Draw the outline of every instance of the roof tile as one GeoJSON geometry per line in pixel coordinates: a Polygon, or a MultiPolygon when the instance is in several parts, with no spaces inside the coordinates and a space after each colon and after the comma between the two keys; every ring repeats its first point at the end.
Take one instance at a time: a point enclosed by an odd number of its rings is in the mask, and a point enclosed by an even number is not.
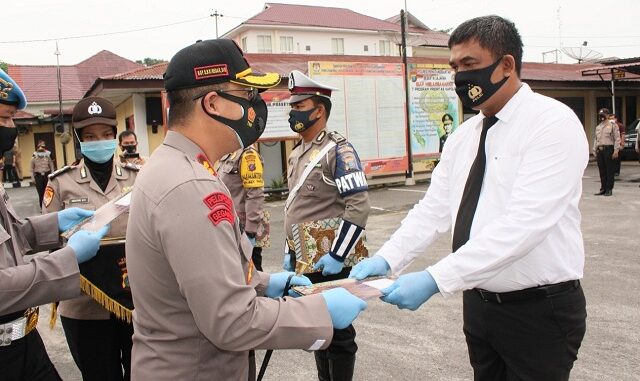
{"type": "MultiPolygon", "coordinates": [[[[97,78],[117,73],[139,69],[142,65],[105,50],[103,50],[75,65],[60,65],[62,100],[80,100],[97,78]]],[[[58,101],[57,67],[53,65],[8,65],[8,73],[20,86],[24,92],[29,102],[58,101]]]]}

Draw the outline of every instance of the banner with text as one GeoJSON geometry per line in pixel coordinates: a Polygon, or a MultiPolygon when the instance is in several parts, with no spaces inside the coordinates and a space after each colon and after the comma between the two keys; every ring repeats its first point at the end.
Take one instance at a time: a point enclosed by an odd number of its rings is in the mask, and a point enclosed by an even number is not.
{"type": "Polygon", "coordinates": [[[455,86],[453,76],[454,72],[448,65],[436,64],[409,64],[410,113],[412,154],[417,158],[438,157],[449,134],[457,128],[459,119],[458,114],[458,98],[455,92],[455,86]]]}
{"type": "Polygon", "coordinates": [[[406,122],[404,109],[405,105],[402,64],[394,63],[351,62],[309,62],[309,75],[320,83],[340,89],[332,94],[332,108],[327,128],[343,134],[356,149],[364,167],[366,173],[372,175],[395,172],[401,172],[407,170],[406,143],[406,122]]]}
{"type": "Polygon", "coordinates": [[[289,104],[290,94],[288,90],[268,90],[260,94],[267,105],[268,113],[267,123],[264,131],[260,139],[261,141],[268,140],[295,139],[299,136],[290,129],[288,119],[291,108],[289,104]]]}

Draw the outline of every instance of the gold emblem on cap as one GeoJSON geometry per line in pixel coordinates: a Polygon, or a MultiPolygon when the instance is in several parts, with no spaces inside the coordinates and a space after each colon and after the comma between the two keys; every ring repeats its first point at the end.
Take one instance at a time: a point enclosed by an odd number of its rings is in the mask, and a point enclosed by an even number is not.
{"type": "Polygon", "coordinates": [[[468,97],[474,102],[483,96],[483,92],[482,88],[476,85],[471,86],[471,84],[468,93],[468,97]]]}
{"type": "Polygon", "coordinates": [[[94,101],[88,108],[88,113],[92,115],[95,114],[101,114],[102,112],[102,107],[99,105],[94,101]]]}

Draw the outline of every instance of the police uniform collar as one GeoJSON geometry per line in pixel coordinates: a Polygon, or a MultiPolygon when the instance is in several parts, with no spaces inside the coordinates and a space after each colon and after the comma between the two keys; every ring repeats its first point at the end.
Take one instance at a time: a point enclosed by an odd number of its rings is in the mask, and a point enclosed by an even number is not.
{"type": "Polygon", "coordinates": [[[200,154],[202,153],[202,149],[194,142],[182,134],[178,132],[169,130],[162,144],[174,148],[183,153],[188,157],[193,160],[200,154]]]}
{"type": "Polygon", "coordinates": [[[327,133],[326,129],[323,129],[316,135],[312,141],[315,144],[320,144],[323,142],[327,135],[327,133]]]}
{"type": "Polygon", "coordinates": [[[86,165],[83,158],[80,163],[75,168],[79,170],[77,172],[76,181],[79,183],[86,183],[91,181],[91,177],[89,169],[86,166],[86,165]]]}
{"type": "Polygon", "coordinates": [[[124,180],[129,178],[129,175],[128,170],[125,170],[125,165],[118,163],[114,162],[114,168],[113,175],[114,173],[116,179],[120,180],[124,180]]]}

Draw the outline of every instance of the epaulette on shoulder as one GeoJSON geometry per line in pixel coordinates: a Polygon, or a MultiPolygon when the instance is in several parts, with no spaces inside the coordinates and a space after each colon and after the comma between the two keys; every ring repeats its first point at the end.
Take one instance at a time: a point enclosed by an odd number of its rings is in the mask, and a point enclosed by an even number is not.
{"type": "Polygon", "coordinates": [[[49,179],[52,179],[72,169],[76,168],[76,166],[65,166],[55,171],[48,176],[49,179]]]}
{"type": "Polygon", "coordinates": [[[338,145],[343,144],[347,142],[346,138],[345,138],[339,133],[335,131],[329,133],[329,138],[333,141],[338,145]]]}
{"type": "Polygon", "coordinates": [[[140,171],[141,167],[140,165],[132,163],[127,163],[122,166],[123,168],[137,172],[140,171]]]}

